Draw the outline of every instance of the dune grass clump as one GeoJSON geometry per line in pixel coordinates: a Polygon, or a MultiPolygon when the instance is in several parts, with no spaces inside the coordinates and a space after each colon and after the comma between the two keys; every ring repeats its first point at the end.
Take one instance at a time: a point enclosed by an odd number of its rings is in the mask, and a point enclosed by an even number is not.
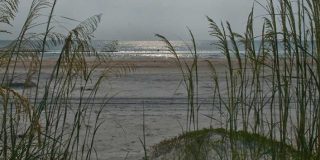
{"type": "MultiPolygon", "coordinates": [[[[285,154],[288,145],[299,152],[297,159],[320,159],[320,153],[320,116],[319,108],[320,104],[319,96],[320,92],[320,31],[320,2],[315,0],[267,0],[262,2],[256,0],[254,5],[265,9],[266,15],[255,17],[254,6],[248,17],[245,33],[235,33],[232,29],[232,25],[228,22],[218,25],[212,18],[206,17],[209,23],[210,33],[214,38],[214,44],[224,56],[223,60],[226,60],[226,67],[221,72],[226,73],[223,77],[217,75],[214,62],[207,60],[212,71],[214,88],[213,100],[219,101],[213,107],[221,108],[227,117],[224,123],[225,129],[228,131],[231,151],[228,153],[231,159],[237,159],[242,151],[237,145],[236,138],[240,131],[264,136],[272,141],[278,141],[278,145],[271,149],[271,159],[291,159],[285,154]],[[219,83],[226,82],[225,86],[219,83]],[[264,23],[259,25],[256,21],[264,23]],[[261,28],[260,32],[256,28],[261,28]]],[[[176,56],[176,60],[184,78],[189,80],[191,76],[185,76],[185,70],[192,71],[188,65],[181,65],[180,57],[176,56]]],[[[157,36],[165,41],[170,51],[176,55],[170,42],[163,37],[157,36]]],[[[190,80],[187,86],[193,86],[190,80]]],[[[188,96],[190,104],[192,97],[188,96]]],[[[199,59],[195,55],[193,60],[199,59]]]]}
{"type": "Polygon", "coordinates": [[[199,93],[198,60],[198,56],[195,39],[193,34],[190,29],[188,29],[191,37],[192,45],[193,46],[188,46],[189,50],[189,54],[190,53],[193,60],[190,64],[186,61],[180,58],[179,57],[174,47],[170,42],[170,41],[163,36],[156,33],[156,37],[160,38],[166,45],[170,53],[174,55],[174,58],[178,68],[182,75],[183,84],[186,89],[187,93],[188,104],[187,111],[187,116],[186,131],[196,130],[199,128],[198,125],[198,118],[199,114],[198,113],[200,108],[199,99],[199,93]]]}
{"type": "MultiPolygon", "coordinates": [[[[0,126],[0,159],[90,159],[97,156],[96,155],[93,143],[98,130],[102,122],[100,119],[101,110],[108,100],[107,95],[103,95],[105,99],[101,106],[97,106],[93,107],[92,104],[95,100],[100,86],[109,74],[114,73],[122,73],[127,69],[120,67],[120,71],[115,71],[116,69],[109,65],[109,58],[101,57],[92,46],[92,42],[93,34],[97,27],[101,19],[101,15],[95,15],[85,20],[69,31],[66,35],[55,31],[56,26],[55,23],[59,17],[53,15],[58,0],[32,0],[27,17],[17,38],[7,46],[1,49],[0,54],[0,69],[1,73],[0,98],[1,109],[0,126]],[[53,46],[62,46],[61,52],[51,68],[45,68],[46,62],[44,59],[46,50],[53,46]],[[18,88],[12,87],[16,82],[18,78],[23,85],[18,88]],[[87,56],[96,57],[92,60],[88,61],[87,56]],[[44,19],[48,19],[44,22],[40,22],[44,19]],[[102,64],[105,67],[99,69],[102,64]],[[33,32],[42,30],[43,32],[33,32]]],[[[10,34],[10,27],[19,7],[19,0],[5,0],[0,2],[0,23],[8,30],[0,30],[1,34],[10,34]]]]}
{"type": "MultiPolygon", "coordinates": [[[[158,144],[153,146],[152,150],[151,159],[177,159],[192,160],[213,159],[217,160],[228,159],[232,159],[231,149],[230,138],[231,133],[225,129],[221,128],[215,129],[202,129],[197,131],[193,131],[168,140],[165,140],[158,144]]],[[[232,157],[235,159],[272,159],[273,156],[276,159],[281,159],[281,154],[285,154],[288,159],[298,159],[301,153],[291,146],[287,145],[284,146],[285,153],[278,152],[280,151],[280,142],[272,140],[264,136],[257,134],[250,133],[242,131],[238,131],[233,133],[234,137],[233,136],[234,143],[239,150],[236,157],[232,157]]]]}

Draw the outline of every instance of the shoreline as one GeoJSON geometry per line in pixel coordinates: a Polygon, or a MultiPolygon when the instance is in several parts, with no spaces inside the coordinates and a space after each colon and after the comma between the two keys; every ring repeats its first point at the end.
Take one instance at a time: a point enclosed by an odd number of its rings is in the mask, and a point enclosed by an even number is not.
{"type": "MultiPolygon", "coordinates": [[[[98,66],[98,68],[111,67],[115,68],[119,67],[123,67],[126,65],[135,67],[140,68],[155,68],[159,67],[164,68],[175,68],[177,67],[176,60],[175,58],[147,58],[139,59],[127,60],[123,60],[119,59],[115,60],[110,59],[110,60],[106,59],[104,63],[104,61],[100,61],[97,59],[90,58],[86,58],[86,62],[88,66],[88,67],[98,63],[96,62],[98,62],[102,63],[98,66]]],[[[224,65],[224,67],[227,63],[227,59],[226,61],[225,58],[219,58],[215,59],[198,59],[198,66],[203,67],[208,66],[208,62],[206,61],[209,61],[215,65],[219,66],[224,65]]],[[[44,68],[49,68],[53,67],[56,63],[58,59],[43,59],[42,66],[44,68]]],[[[15,67],[24,68],[30,67],[29,66],[32,61],[30,60],[23,60],[25,61],[18,60],[15,67]]],[[[193,61],[194,60],[190,58],[181,59],[182,63],[186,62],[186,64],[190,65],[193,61]]],[[[10,66],[14,67],[13,61],[10,66]]],[[[236,63],[236,60],[233,60],[233,63],[236,63]]],[[[1,68],[3,68],[4,65],[3,64],[1,68]]]]}

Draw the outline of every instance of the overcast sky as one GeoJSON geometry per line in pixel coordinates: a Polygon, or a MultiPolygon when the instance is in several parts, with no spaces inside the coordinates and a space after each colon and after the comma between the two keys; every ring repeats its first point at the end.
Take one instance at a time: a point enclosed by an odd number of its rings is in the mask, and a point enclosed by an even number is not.
{"type": "MultiPolygon", "coordinates": [[[[212,38],[208,34],[208,23],[205,17],[207,15],[218,22],[227,20],[231,22],[236,31],[244,31],[246,18],[253,4],[253,0],[59,0],[55,11],[55,15],[60,16],[64,16],[80,20],[83,20],[93,15],[101,13],[103,14],[102,21],[95,35],[96,39],[107,40],[155,40],[154,34],[157,33],[162,34],[171,39],[184,39],[188,38],[186,27],[187,26],[194,32],[196,39],[201,39],[203,40],[212,38]]],[[[21,4],[20,12],[25,12],[26,9],[31,0],[25,0],[21,4]]],[[[15,24],[21,24],[23,17],[27,14],[22,14],[17,17],[15,24]]]]}

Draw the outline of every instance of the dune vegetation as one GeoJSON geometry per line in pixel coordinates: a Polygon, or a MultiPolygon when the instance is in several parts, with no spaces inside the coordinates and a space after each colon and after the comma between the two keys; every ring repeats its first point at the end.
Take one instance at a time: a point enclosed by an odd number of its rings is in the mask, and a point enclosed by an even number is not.
{"type": "MultiPolygon", "coordinates": [[[[104,103],[98,108],[92,109],[91,105],[94,101],[100,85],[105,81],[107,76],[112,73],[122,73],[125,69],[117,70],[108,66],[109,58],[98,55],[92,45],[93,34],[101,20],[101,15],[96,15],[84,20],[71,29],[65,34],[56,32],[61,25],[60,17],[53,14],[58,0],[33,0],[30,4],[26,19],[18,36],[5,47],[1,48],[0,55],[1,80],[0,91],[1,114],[0,123],[0,159],[90,159],[96,157],[93,143],[98,129],[102,122],[99,118],[101,110],[108,100],[106,92],[104,103]],[[48,61],[44,61],[44,54],[48,48],[54,46],[62,46],[61,52],[51,68],[46,67],[48,61]],[[99,65],[104,65],[103,69],[98,69],[99,65]],[[92,58],[89,63],[86,57],[92,58]]],[[[11,34],[12,23],[19,9],[19,0],[2,0],[0,4],[0,22],[2,27],[0,35],[11,34]]],[[[61,18],[65,20],[76,21],[71,19],[61,18]]]]}
{"type": "MultiPolygon", "coordinates": [[[[196,38],[188,28],[192,44],[189,48],[192,59],[191,63],[179,57],[174,47],[168,39],[159,34],[155,35],[163,41],[174,58],[182,77],[182,83],[186,89],[188,103],[186,107],[187,117],[185,124],[186,132],[177,138],[166,140],[153,147],[153,152],[148,154],[144,127],[143,132],[144,137],[140,139],[145,153],[145,159],[299,159],[320,159],[320,8],[320,2],[316,0],[267,0],[255,2],[248,17],[244,33],[235,33],[230,22],[215,23],[214,18],[206,17],[209,24],[209,34],[213,37],[212,41],[224,55],[225,67],[223,72],[218,72],[212,59],[198,59],[196,38]],[[222,128],[213,126],[209,129],[199,129],[199,110],[201,105],[199,101],[199,61],[206,61],[212,77],[212,108],[219,110],[220,117],[207,116],[209,121],[222,121],[222,128]],[[265,8],[265,16],[254,15],[255,7],[265,8]],[[244,52],[239,51],[244,47],[244,52]]],[[[30,3],[28,14],[17,37],[0,50],[0,115],[0,159],[94,159],[98,157],[94,147],[95,136],[103,121],[100,117],[103,108],[109,100],[107,92],[99,108],[92,107],[100,88],[110,74],[123,74],[132,69],[128,66],[112,67],[109,62],[113,60],[108,57],[98,54],[92,44],[93,34],[101,19],[101,15],[95,15],[84,20],[66,33],[61,33],[55,30],[61,25],[54,13],[57,0],[34,0],[30,3]],[[59,56],[53,63],[51,68],[46,66],[45,51],[51,46],[62,46],[59,56]]],[[[19,0],[2,0],[0,4],[0,35],[11,34],[10,29],[19,7],[19,0]]],[[[114,52],[118,49],[111,44],[103,49],[107,52],[114,52]]],[[[63,18],[74,22],[73,19],[63,18]]]]}
{"type": "MultiPolygon", "coordinates": [[[[157,154],[159,148],[168,147],[180,152],[168,159],[204,159],[215,157],[220,159],[320,159],[320,118],[319,101],[320,89],[319,85],[320,77],[320,2],[316,0],[267,0],[265,1],[255,1],[254,6],[249,14],[244,33],[235,33],[230,22],[223,22],[219,25],[212,18],[207,17],[209,24],[210,34],[213,38],[213,42],[225,56],[226,68],[221,73],[217,73],[214,62],[207,58],[208,65],[211,69],[212,81],[214,85],[212,95],[214,100],[212,107],[220,110],[223,123],[223,136],[218,139],[214,137],[218,130],[206,131],[208,130],[199,131],[197,125],[198,109],[199,105],[197,100],[198,88],[198,58],[195,39],[191,31],[190,33],[193,44],[190,50],[194,60],[192,64],[185,63],[184,59],[178,57],[174,47],[164,36],[156,35],[166,44],[168,49],[175,57],[176,63],[181,72],[188,96],[188,111],[187,131],[196,131],[184,135],[176,139],[168,140],[157,146],[154,154],[157,154]],[[255,7],[263,7],[266,15],[254,15],[255,7]],[[288,153],[288,147],[295,152],[294,157],[288,153]],[[262,144],[266,144],[264,150],[260,150],[262,144]],[[240,52],[240,47],[244,48],[244,53],[240,52]],[[198,153],[203,155],[191,156],[198,153]],[[241,145],[239,145],[239,136],[241,140],[241,145]],[[224,81],[226,85],[219,84],[224,81]],[[247,136],[252,138],[249,142],[247,136]],[[262,29],[257,31],[258,27],[262,29]],[[224,146],[219,145],[222,142],[224,146]]],[[[215,120],[220,117],[210,117],[215,120]]]]}

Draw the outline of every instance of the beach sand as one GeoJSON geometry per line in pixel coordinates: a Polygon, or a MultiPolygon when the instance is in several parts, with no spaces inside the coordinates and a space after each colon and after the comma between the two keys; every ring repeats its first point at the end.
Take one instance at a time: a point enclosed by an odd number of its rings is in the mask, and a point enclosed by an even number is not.
{"type": "MultiPolygon", "coordinates": [[[[142,159],[144,155],[144,150],[139,138],[143,139],[143,110],[145,117],[145,134],[147,150],[151,151],[153,146],[164,140],[172,138],[182,134],[186,130],[187,116],[187,93],[182,80],[182,76],[180,71],[173,59],[152,59],[112,61],[98,67],[92,76],[91,82],[96,81],[102,71],[109,67],[115,70],[122,70],[122,66],[129,66],[134,69],[120,75],[111,73],[107,78],[100,86],[94,101],[88,104],[90,113],[92,117],[86,126],[92,128],[95,121],[95,117],[99,111],[101,105],[104,105],[98,122],[103,122],[98,131],[95,137],[93,159],[110,160],[121,160],[126,159],[131,160],[142,159]]],[[[199,129],[204,128],[225,128],[226,126],[226,109],[218,109],[219,104],[212,105],[214,91],[213,90],[214,83],[211,69],[206,61],[200,59],[198,64],[199,76],[199,129]]],[[[223,99],[227,97],[227,83],[225,79],[227,71],[226,61],[221,59],[216,59],[211,61],[215,68],[217,73],[219,84],[220,93],[223,99]]],[[[67,123],[65,127],[66,132],[70,132],[77,107],[79,100],[81,86],[77,85],[74,88],[73,98],[70,101],[67,123]]],[[[41,74],[40,81],[39,99],[44,93],[44,87],[49,78],[55,63],[53,60],[45,60],[41,74]]],[[[27,72],[21,63],[17,63],[16,74],[15,81],[19,84],[26,78],[27,72]]],[[[26,89],[23,95],[34,94],[34,87],[26,89]]],[[[270,116],[268,107],[264,107],[264,115],[266,120],[270,116]]],[[[85,93],[83,103],[91,99],[85,99],[92,90],[88,89],[85,93]]],[[[293,108],[289,111],[292,117],[296,116],[293,108]]],[[[95,63],[91,58],[87,65],[94,65],[95,63]]],[[[93,88],[93,83],[89,83],[87,88],[93,88]]],[[[14,88],[18,92],[22,92],[22,88],[14,88]]],[[[235,67],[237,62],[235,60],[231,62],[235,67]]],[[[264,90],[270,90],[266,84],[264,90]]],[[[36,82],[35,76],[31,81],[36,82]]],[[[255,120],[251,116],[249,121],[255,120]]],[[[191,59],[186,62],[191,64],[191,59]]],[[[239,121],[239,126],[242,126],[241,121],[239,121]]],[[[269,78],[267,73],[265,79],[269,78]]],[[[250,87],[246,89],[250,91],[250,87]]]]}
{"type": "MultiPolygon", "coordinates": [[[[183,133],[186,127],[187,115],[187,97],[185,88],[181,83],[182,77],[175,64],[170,60],[151,60],[149,61],[132,61],[120,62],[120,64],[130,64],[135,66],[135,71],[127,74],[121,77],[114,77],[109,80],[109,88],[104,90],[108,90],[112,93],[117,93],[106,106],[103,110],[101,118],[104,122],[97,134],[95,145],[98,153],[99,159],[114,160],[133,159],[142,159],[144,154],[142,145],[139,140],[143,135],[143,106],[145,113],[145,118],[146,140],[147,149],[163,140],[175,137],[183,133]]],[[[210,71],[205,62],[201,62],[199,66],[201,67],[199,76],[200,82],[200,94],[199,128],[207,128],[211,125],[214,127],[221,127],[217,121],[210,124],[211,120],[203,115],[210,115],[212,112],[211,98],[212,94],[212,84],[210,71]]],[[[217,109],[214,109],[214,114],[218,114],[217,109]]]]}
{"type": "MultiPolygon", "coordinates": [[[[165,63],[161,62],[156,62],[145,64],[134,62],[137,67],[135,72],[132,72],[121,78],[112,78],[110,82],[112,90],[119,92],[103,110],[102,118],[105,122],[98,133],[96,140],[96,145],[100,158],[105,159],[130,159],[141,159],[144,155],[142,145],[139,140],[143,135],[143,130],[142,126],[143,122],[143,106],[145,110],[146,143],[148,148],[156,144],[165,139],[171,138],[183,133],[186,126],[187,116],[187,96],[183,85],[179,86],[182,78],[179,72],[172,63],[166,61],[165,63]]],[[[201,70],[200,77],[200,95],[201,99],[200,101],[199,128],[210,127],[210,119],[200,114],[210,115],[212,109],[211,100],[212,91],[209,70],[201,70]]],[[[217,122],[213,122],[211,125],[219,127],[217,122]]]]}
{"type": "MultiPolygon", "coordinates": [[[[122,76],[112,76],[101,86],[100,91],[97,96],[97,102],[105,100],[103,95],[107,93],[108,97],[112,97],[102,110],[100,119],[103,123],[97,133],[95,140],[95,149],[97,153],[98,159],[109,160],[120,160],[127,159],[129,160],[142,159],[144,154],[142,145],[139,140],[143,135],[143,108],[144,106],[145,118],[146,140],[147,149],[163,140],[171,138],[183,133],[186,127],[187,115],[187,98],[186,91],[182,82],[182,77],[175,63],[170,59],[157,60],[153,59],[145,60],[121,61],[114,61],[106,65],[116,67],[127,65],[134,66],[134,71],[129,72],[122,76]]],[[[213,91],[212,86],[211,73],[206,62],[202,61],[199,64],[199,99],[200,104],[199,117],[199,128],[221,127],[220,123],[212,120],[204,115],[212,115],[219,116],[219,112],[217,108],[212,108],[211,100],[213,91]]],[[[42,86],[46,83],[48,76],[51,72],[53,67],[54,61],[48,60],[44,62],[43,70],[40,82],[42,86]]],[[[220,73],[224,73],[225,63],[221,60],[217,60],[213,62],[220,73]]],[[[17,75],[26,75],[23,65],[19,63],[17,70],[17,75]]],[[[93,113],[98,111],[100,104],[93,104],[93,113]]],[[[97,70],[102,70],[106,66],[102,66],[97,70]]],[[[74,117],[69,117],[70,121],[74,117]]]]}

